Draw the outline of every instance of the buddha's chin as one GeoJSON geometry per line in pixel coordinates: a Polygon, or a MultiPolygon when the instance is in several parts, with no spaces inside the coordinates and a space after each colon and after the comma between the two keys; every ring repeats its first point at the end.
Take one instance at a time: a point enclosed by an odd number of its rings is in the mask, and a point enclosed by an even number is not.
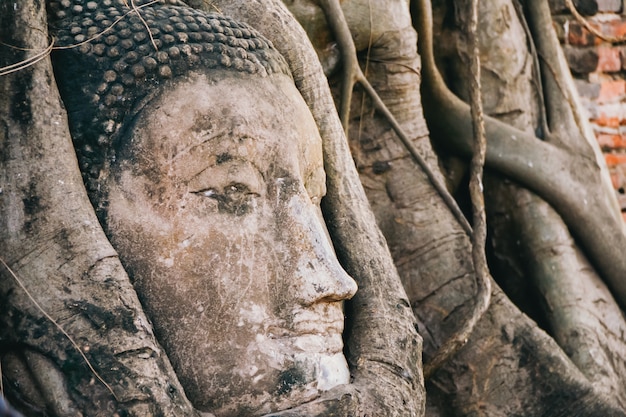
{"type": "Polygon", "coordinates": [[[348,366],[345,358],[342,352],[332,354],[305,354],[295,356],[295,368],[298,369],[311,376],[311,385],[319,392],[327,391],[339,385],[345,384],[349,383],[350,377],[348,366]]]}
{"type": "Polygon", "coordinates": [[[253,376],[248,380],[250,386],[246,393],[239,395],[230,402],[217,409],[210,410],[216,417],[227,417],[244,415],[257,416],[290,409],[314,400],[324,392],[337,386],[349,383],[350,378],[348,366],[343,353],[299,353],[294,355],[286,369],[274,371],[272,378],[263,378],[257,380],[253,376]],[[273,390],[266,389],[270,379],[273,390]]]}

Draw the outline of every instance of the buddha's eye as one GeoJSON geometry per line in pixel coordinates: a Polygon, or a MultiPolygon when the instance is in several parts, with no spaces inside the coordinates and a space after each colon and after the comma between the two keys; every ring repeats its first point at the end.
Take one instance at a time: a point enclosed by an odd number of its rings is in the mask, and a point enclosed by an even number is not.
{"type": "Polygon", "coordinates": [[[246,194],[255,194],[259,195],[257,193],[253,193],[251,192],[249,187],[244,184],[238,183],[232,183],[230,184],[224,188],[224,193],[227,194],[241,193],[246,194]]]}
{"type": "Polygon", "coordinates": [[[218,210],[222,213],[232,214],[239,216],[247,214],[253,210],[256,206],[255,198],[260,196],[258,193],[251,191],[249,186],[237,182],[233,182],[224,187],[220,191],[216,188],[208,188],[191,192],[197,195],[214,199],[218,202],[218,210]]]}
{"type": "Polygon", "coordinates": [[[194,194],[196,194],[207,197],[213,197],[218,194],[214,188],[207,188],[209,189],[205,189],[197,191],[193,191],[194,194]]]}

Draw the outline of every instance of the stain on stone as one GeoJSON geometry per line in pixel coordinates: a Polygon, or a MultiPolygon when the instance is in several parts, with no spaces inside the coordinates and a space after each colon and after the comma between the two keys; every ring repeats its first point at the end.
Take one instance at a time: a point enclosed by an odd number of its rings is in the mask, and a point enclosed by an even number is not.
{"type": "Polygon", "coordinates": [[[289,393],[294,387],[303,386],[306,382],[305,377],[302,371],[295,367],[293,367],[280,373],[279,377],[279,381],[277,389],[277,394],[282,395],[289,393]]]}
{"type": "MultiPolygon", "coordinates": [[[[123,389],[129,389],[133,384],[130,378],[132,374],[126,366],[116,358],[115,352],[108,346],[97,344],[89,344],[89,350],[85,354],[90,363],[105,380],[115,380],[117,386],[123,389]]],[[[93,371],[89,369],[84,359],[74,345],[68,344],[64,350],[65,358],[61,364],[61,371],[68,379],[70,386],[80,386],[93,379],[93,371]]],[[[102,395],[109,397],[110,393],[100,385],[96,385],[101,391],[102,395]]],[[[144,393],[151,397],[149,389],[144,393]]],[[[119,413],[120,417],[124,415],[119,413]]]]}
{"type": "Polygon", "coordinates": [[[316,293],[320,294],[326,291],[327,291],[327,287],[324,286],[316,283],[314,283],[313,286],[316,292],[316,293]]]}
{"type": "Polygon", "coordinates": [[[39,196],[37,190],[35,183],[31,182],[28,190],[22,190],[25,196],[22,200],[23,207],[25,216],[25,220],[23,226],[24,230],[28,233],[33,230],[33,226],[37,219],[36,215],[45,209],[39,196]]]}
{"type": "Polygon", "coordinates": [[[218,155],[217,156],[216,161],[218,165],[232,160],[233,159],[232,155],[231,155],[227,153],[223,153],[218,155]]]}
{"type": "Polygon", "coordinates": [[[530,363],[532,358],[532,354],[531,349],[524,344],[524,342],[521,342],[521,343],[516,340],[514,340],[514,344],[518,344],[520,345],[516,347],[519,349],[518,360],[518,365],[519,369],[524,367],[530,363]]]}
{"type": "Polygon", "coordinates": [[[33,329],[32,333],[32,337],[35,339],[38,339],[47,335],[48,334],[48,330],[46,327],[42,326],[43,327],[40,327],[33,329]]]}
{"type": "Polygon", "coordinates": [[[360,141],[361,149],[365,152],[369,153],[379,151],[377,150],[383,149],[382,148],[381,144],[376,141],[375,139],[368,137],[363,137],[360,141]]]}
{"type": "Polygon", "coordinates": [[[278,196],[281,201],[289,201],[293,195],[298,189],[300,185],[300,180],[293,178],[286,174],[283,175],[278,175],[278,179],[277,182],[279,195],[278,196]]]}
{"type": "MultiPolygon", "coordinates": [[[[11,86],[10,91],[12,92],[10,109],[10,117],[26,128],[31,123],[33,114],[29,92],[33,83],[33,68],[25,68],[10,75],[11,79],[11,86]]],[[[25,43],[29,43],[28,36],[22,35],[24,29],[15,26],[21,23],[19,19],[11,18],[14,14],[5,10],[11,7],[16,7],[20,3],[10,2],[3,2],[0,11],[0,39],[13,39],[13,44],[25,43]],[[15,38],[17,33],[20,39],[15,38]]],[[[21,62],[28,57],[26,50],[22,50],[18,48],[12,48],[2,45],[0,52],[0,66],[21,62]]]]}

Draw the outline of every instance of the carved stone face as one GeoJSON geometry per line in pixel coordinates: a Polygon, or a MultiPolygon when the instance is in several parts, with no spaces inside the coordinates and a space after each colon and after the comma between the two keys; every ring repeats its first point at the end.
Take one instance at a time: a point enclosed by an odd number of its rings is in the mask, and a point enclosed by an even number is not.
{"type": "Polygon", "coordinates": [[[218,72],[210,78],[196,74],[161,93],[141,111],[126,147],[105,182],[110,191],[106,230],[133,278],[135,286],[190,400],[197,408],[221,416],[263,413],[283,409],[315,398],[319,392],[350,381],[342,347],[343,315],[341,302],[355,294],[356,284],[337,263],[318,205],[325,192],[321,140],[312,116],[291,80],[283,74],[265,78],[218,72]]]}

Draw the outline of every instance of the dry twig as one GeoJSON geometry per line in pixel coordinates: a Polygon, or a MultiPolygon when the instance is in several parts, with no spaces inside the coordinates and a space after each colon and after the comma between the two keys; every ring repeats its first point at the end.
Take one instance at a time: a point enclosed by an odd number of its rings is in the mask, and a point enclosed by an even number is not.
{"type": "Polygon", "coordinates": [[[321,0],[320,5],[325,14],[329,25],[334,34],[341,52],[344,71],[341,89],[341,99],[339,113],[346,135],[348,131],[350,106],[352,98],[352,91],[355,83],[359,83],[371,99],[376,110],[385,117],[400,140],[407,149],[413,159],[421,168],[431,183],[467,234],[471,236],[472,230],[467,220],[454,199],[443,184],[434,173],[420,154],[417,148],[410,139],[364,75],[359,65],[355,46],[350,33],[348,25],[338,0],[321,0]]]}
{"type": "Polygon", "coordinates": [[[579,13],[574,4],[572,0],[565,0],[565,3],[568,8],[577,21],[583,25],[586,30],[587,30],[595,36],[607,42],[612,43],[620,43],[626,41],[626,35],[617,37],[606,35],[601,32],[597,29],[583,16],[579,13]]]}
{"type": "Polygon", "coordinates": [[[133,10],[134,11],[145,27],[148,33],[151,42],[155,50],[158,51],[158,46],[157,46],[153,36],[150,28],[148,24],[140,13],[138,8],[135,4],[135,0],[131,0],[132,11],[133,10]]]}
{"type": "MultiPolygon", "coordinates": [[[[137,7],[133,1],[131,10],[130,10],[119,17],[110,25],[100,32],[95,34],[90,38],[78,43],[65,46],[54,46],[54,39],[46,49],[38,51],[35,55],[20,62],[3,67],[0,67],[0,76],[6,75],[21,70],[46,58],[52,50],[72,49],[93,41],[101,37],[110,31],[121,21],[126,18],[129,14],[136,13],[142,21],[147,30],[155,50],[158,50],[157,46],[153,38],[149,27],[143,18],[139,13],[139,10],[158,2],[160,0],[153,0],[137,7]]],[[[19,50],[31,50],[1,42],[2,45],[19,50]]]]}
{"type": "Polygon", "coordinates": [[[428,380],[439,367],[466,344],[474,328],[489,307],[491,295],[491,280],[487,264],[485,252],[486,236],[486,221],[482,179],[486,153],[486,139],[482,101],[480,77],[480,61],[477,34],[478,6],[478,0],[469,0],[470,6],[468,31],[469,55],[470,64],[469,71],[470,86],[469,90],[471,114],[474,139],[474,149],[470,167],[470,176],[469,189],[473,212],[472,256],[476,278],[477,291],[474,305],[471,311],[470,316],[460,331],[454,334],[442,345],[434,356],[424,367],[424,378],[428,380]]]}
{"type": "MultiPolygon", "coordinates": [[[[49,55],[53,48],[53,42],[51,42],[46,49],[40,51],[33,56],[17,63],[3,67],[0,67],[0,76],[4,76],[21,70],[30,66],[44,59],[49,55]]],[[[20,47],[15,49],[21,49],[20,47]]]]}

